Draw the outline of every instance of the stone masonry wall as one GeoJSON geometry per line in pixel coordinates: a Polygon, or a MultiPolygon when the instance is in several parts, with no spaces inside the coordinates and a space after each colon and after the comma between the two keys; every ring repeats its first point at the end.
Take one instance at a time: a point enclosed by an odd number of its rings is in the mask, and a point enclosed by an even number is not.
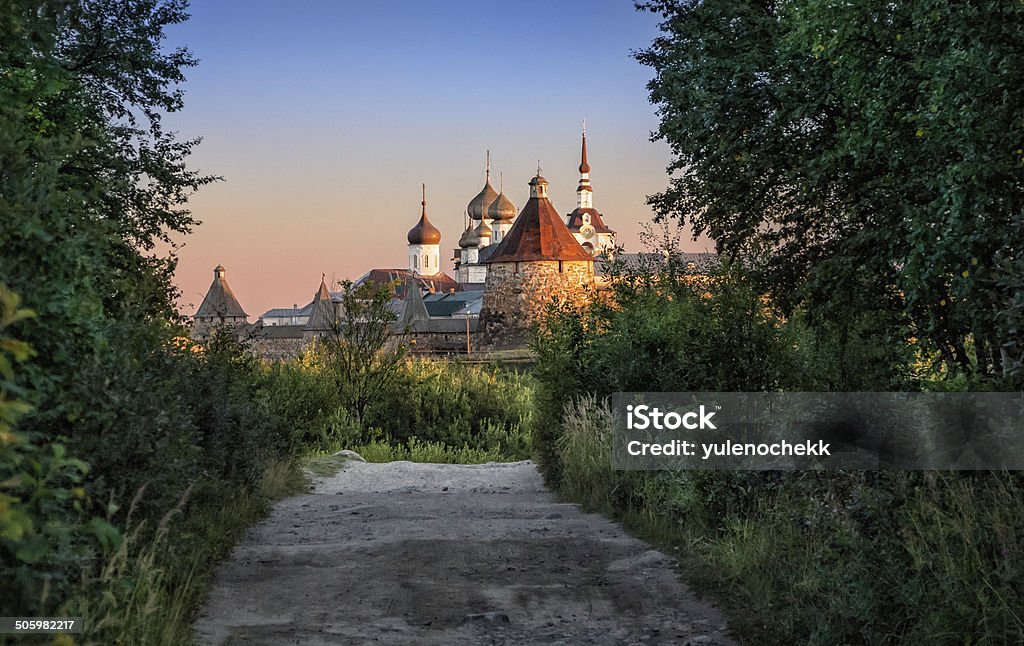
{"type": "Polygon", "coordinates": [[[254,338],[251,343],[251,348],[254,355],[262,359],[274,361],[285,361],[297,358],[307,344],[307,340],[300,338],[254,338]]]}
{"type": "Polygon", "coordinates": [[[489,265],[481,315],[481,323],[486,345],[512,347],[524,344],[529,326],[541,318],[552,299],[580,303],[585,302],[594,290],[594,270],[592,261],[563,261],[559,272],[559,261],[535,261],[514,263],[496,263],[489,265]]]}

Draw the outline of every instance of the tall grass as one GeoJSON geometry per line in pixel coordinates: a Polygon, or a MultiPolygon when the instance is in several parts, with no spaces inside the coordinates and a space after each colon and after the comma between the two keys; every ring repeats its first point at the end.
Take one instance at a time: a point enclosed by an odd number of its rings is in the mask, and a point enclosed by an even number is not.
{"type": "Polygon", "coordinates": [[[562,493],[592,509],[607,511],[611,510],[612,494],[617,478],[611,467],[611,433],[612,417],[607,400],[598,401],[594,395],[586,395],[566,403],[562,420],[562,433],[555,443],[563,466],[561,486],[562,493]]]}
{"type": "Polygon", "coordinates": [[[193,643],[191,622],[204,597],[214,566],[230,549],[239,535],[268,510],[271,502],[302,490],[306,483],[293,461],[283,460],[268,465],[256,487],[248,491],[239,486],[224,490],[189,491],[151,528],[144,520],[136,521],[136,509],[145,496],[145,489],[140,489],[132,499],[122,540],[107,556],[98,574],[83,576],[66,609],[68,616],[81,616],[85,632],[75,643],[87,645],[121,644],[137,646],[193,643]]]}
{"type": "Polygon", "coordinates": [[[531,432],[534,409],[532,378],[494,366],[483,366],[433,359],[408,359],[400,368],[398,377],[388,392],[369,405],[363,419],[359,419],[330,396],[330,383],[335,377],[315,362],[301,362],[285,368],[275,368],[271,376],[284,382],[273,391],[283,396],[290,389],[305,393],[318,393],[316,404],[310,403],[308,409],[317,411],[308,421],[308,428],[297,431],[296,435],[305,438],[301,451],[308,455],[326,455],[345,449],[382,453],[385,449],[397,459],[421,458],[425,461],[451,461],[462,455],[466,461],[517,460],[529,458],[532,450],[531,432]],[[440,448],[424,452],[427,446],[440,448]]]}
{"type": "Polygon", "coordinates": [[[638,472],[613,471],[610,467],[610,416],[606,403],[587,396],[566,405],[557,450],[562,467],[561,494],[594,508],[612,510],[632,528],[677,554],[689,580],[717,597],[730,614],[731,627],[751,643],[868,644],[899,643],[1024,643],[1024,479],[1019,474],[870,472],[796,473],[638,472]]]}

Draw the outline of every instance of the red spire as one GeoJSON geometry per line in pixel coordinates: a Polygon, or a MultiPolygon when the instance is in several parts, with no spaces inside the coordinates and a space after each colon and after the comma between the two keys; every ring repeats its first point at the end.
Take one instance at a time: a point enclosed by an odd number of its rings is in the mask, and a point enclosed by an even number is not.
{"type": "Polygon", "coordinates": [[[586,143],[585,122],[584,122],[582,138],[582,145],[581,164],[578,171],[582,174],[588,174],[590,171],[590,167],[587,160],[587,148],[586,143]]]}

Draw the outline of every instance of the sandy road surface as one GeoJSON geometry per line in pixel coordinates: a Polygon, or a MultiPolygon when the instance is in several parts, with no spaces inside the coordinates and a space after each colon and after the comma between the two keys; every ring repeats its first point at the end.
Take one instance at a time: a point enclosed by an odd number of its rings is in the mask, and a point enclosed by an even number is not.
{"type": "Polygon", "coordinates": [[[197,643],[212,645],[422,644],[426,645],[489,644],[729,644],[722,615],[685,590],[667,559],[601,516],[582,513],[576,505],[560,503],[544,486],[532,462],[470,466],[349,462],[337,475],[319,480],[312,493],[281,501],[263,522],[252,528],[218,572],[197,627],[197,643]]]}

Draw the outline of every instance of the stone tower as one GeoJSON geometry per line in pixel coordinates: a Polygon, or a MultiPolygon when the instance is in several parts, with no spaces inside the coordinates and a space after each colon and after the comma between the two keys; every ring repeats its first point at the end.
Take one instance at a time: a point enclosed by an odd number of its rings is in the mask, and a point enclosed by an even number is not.
{"type": "Polygon", "coordinates": [[[197,335],[205,334],[213,326],[220,325],[235,326],[247,324],[247,315],[232,291],[226,279],[226,270],[221,264],[214,269],[214,279],[194,317],[194,330],[197,335]]]}
{"type": "Polygon", "coordinates": [[[548,198],[548,182],[538,174],[530,182],[530,198],[501,242],[486,261],[488,267],[481,316],[481,322],[487,341],[496,345],[515,345],[525,340],[525,331],[543,316],[548,304],[554,299],[579,303],[588,300],[594,288],[594,259],[575,239],[548,198]]]}

